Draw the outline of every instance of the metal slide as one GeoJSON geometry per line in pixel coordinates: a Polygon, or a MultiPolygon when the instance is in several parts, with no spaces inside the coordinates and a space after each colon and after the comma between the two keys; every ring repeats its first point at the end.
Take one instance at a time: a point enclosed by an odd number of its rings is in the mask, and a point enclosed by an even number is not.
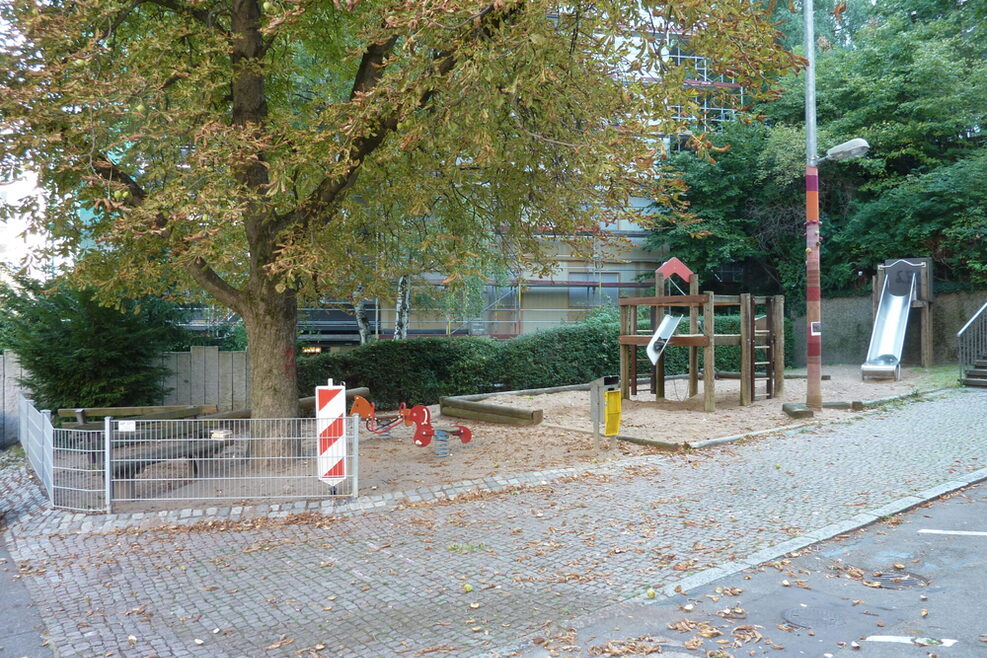
{"type": "Polygon", "coordinates": [[[669,340],[675,332],[682,316],[665,315],[646,348],[646,352],[652,365],[656,365],[669,340]]]}
{"type": "Polygon", "coordinates": [[[861,367],[861,377],[888,378],[900,379],[900,364],[911,303],[916,297],[918,271],[905,271],[900,273],[906,279],[893,281],[891,276],[886,277],[879,301],[866,360],[861,367]]]}

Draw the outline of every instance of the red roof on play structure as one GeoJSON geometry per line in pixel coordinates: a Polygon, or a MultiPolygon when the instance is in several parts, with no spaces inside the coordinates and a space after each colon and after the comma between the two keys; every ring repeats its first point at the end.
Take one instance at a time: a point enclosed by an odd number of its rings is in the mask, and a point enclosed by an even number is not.
{"type": "Polygon", "coordinates": [[[689,282],[694,274],[689,268],[676,257],[672,257],[660,266],[656,271],[668,278],[673,274],[679,275],[685,282],[689,282]]]}

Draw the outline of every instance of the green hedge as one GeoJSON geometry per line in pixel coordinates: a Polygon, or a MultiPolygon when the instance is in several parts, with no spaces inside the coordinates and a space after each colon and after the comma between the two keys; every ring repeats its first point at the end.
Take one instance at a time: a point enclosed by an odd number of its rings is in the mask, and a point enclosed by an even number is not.
{"type": "Polygon", "coordinates": [[[502,384],[504,390],[517,390],[586,383],[603,375],[614,375],[619,373],[618,324],[603,322],[589,322],[576,325],[561,327],[520,336],[501,343],[497,360],[498,382],[502,384]]]}
{"type": "Polygon", "coordinates": [[[459,395],[492,390],[496,381],[493,375],[499,345],[488,338],[426,338],[398,341],[379,341],[347,351],[298,358],[299,393],[302,397],[312,395],[315,385],[324,385],[329,377],[337,381],[345,381],[348,387],[369,386],[375,403],[383,407],[396,407],[399,402],[433,404],[440,396],[459,395]]]}
{"type": "MultiPolygon", "coordinates": [[[[579,324],[546,330],[499,342],[481,338],[425,338],[400,341],[380,341],[344,352],[300,357],[298,362],[300,395],[306,396],[330,377],[351,387],[368,386],[375,402],[383,408],[395,407],[399,402],[433,404],[442,396],[505,390],[518,390],[586,383],[600,376],[619,374],[618,324],[605,315],[579,324]]],[[[665,351],[667,375],[687,372],[688,349],[684,347],[670,347],[665,351]]],[[[740,346],[728,346],[717,349],[716,369],[723,371],[739,371],[740,346]]],[[[739,316],[716,316],[716,328],[718,333],[739,333],[739,316]]],[[[793,339],[790,321],[786,319],[785,363],[791,363],[793,339]]]]}

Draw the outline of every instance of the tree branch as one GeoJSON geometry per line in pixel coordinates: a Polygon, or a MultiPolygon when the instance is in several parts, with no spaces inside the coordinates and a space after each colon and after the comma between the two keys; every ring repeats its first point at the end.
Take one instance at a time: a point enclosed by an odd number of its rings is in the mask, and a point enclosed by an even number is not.
{"type": "MultiPolygon", "coordinates": [[[[399,108],[379,119],[367,134],[352,143],[348,155],[349,165],[343,173],[333,178],[326,178],[317,186],[301,216],[304,224],[308,224],[322,209],[336,201],[341,193],[353,184],[363,161],[379,147],[387,135],[395,130],[404,108],[399,108]]],[[[351,101],[357,93],[371,91],[381,78],[380,66],[373,66],[375,62],[381,62],[397,37],[392,37],[387,43],[370,45],[364,54],[354,82],[351,101]]],[[[470,18],[475,26],[473,30],[477,38],[489,38],[495,30],[513,15],[524,10],[525,4],[521,2],[501,13],[494,12],[496,3],[492,3],[470,18]]],[[[432,70],[434,78],[439,79],[449,74],[457,62],[456,53],[452,51],[441,51],[434,56],[432,70]]],[[[421,108],[427,105],[437,92],[437,85],[424,91],[412,107],[421,108]]],[[[291,220],[299,216],[292,212],[291,220]]],[[[287,216],[282,221],[291,221],[287,216]]]]}
{"type": "Polygon", "coordinates": [[[363,54],[349,97],[351,102],[357,94],[364,93],[374,88],[383,74],[384,60],[392,51],[398,39],[397,34],[384,42],[370,44],[363,54]]]}
{"type": "Polygon", "coordinates": [[[206,27],[216,29],[227,35],[227,30],[217,23],[213,12],[203,9],[191,7],[177,0],[144,0],[147,2],[157,5],[193,19],[206,27]]]}
{"type": "Polygon", "coordinates": [[[101,153],[91,161],[91,166],[95,173],[108,182],[125,185],[135,203],[139,203],[146,196],[143,188],[139,185],[135,179],[113,162],[104,154],[101,153]]]}
{"type": "Polygon", "coordinates": [[[223,304],[243,315],[242,305],[243,293],[229,284],[210,267],[200,256],[187,265],[187,269],[195,281],[205,290],[223,304]]]}
{"type": "MultiPolygon", "coordinates": [[[[222,303],[239,312],[243,293],[229,284],[210,267],[203,258],[198,257],[186,267],[190,274],[199,285],[222,303]]],[[[109,182],[125,185],[130,194],[129,206],[137,206],[146,198],[146,193],[136,180],[114,163],[104,154],[99,154],[99,157],[93,160],[92,167],[96,174],[109,182]]],[[[154,228],[166,234],[170,233],[167,218],[159,212],[155,217],[154,228]]]]}

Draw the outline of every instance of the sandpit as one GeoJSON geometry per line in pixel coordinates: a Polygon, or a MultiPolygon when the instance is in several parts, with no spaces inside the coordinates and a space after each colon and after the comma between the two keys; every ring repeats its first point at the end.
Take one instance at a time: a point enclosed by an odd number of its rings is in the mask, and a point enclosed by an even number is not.
{"type": "MultiPolygon", "coordinates": [[[[526,408],[541,408],[544,412],[544,424],[531,427],[512,427],[440,416],[438,406],[432,406],[434,424],[443,425],[463,424],[471,428],[475,437],[468,446],[453,441],[450,457],[436,458],[431,447],[419,448],[412,445],[410,430],[396,430],[390,438],[379,438],[364,434],[361,444],[361,493],[394,491],[514,473],[572,466],[658,452],[656,448],[619,441],[614,450],[595,451],[591,434],[562,430],[558,426],[590,431],[589,391],[569,391],[536,395],[495,395],[483,402],[526,408]]],[[[657,402],[643,385],[638,396],[624,401],[621,434],[683,444],[795,424],[782,410],[781,403],[805,401],[805,379],[786,379],[784,396],[765,400],[763,383],[758,383],[756,401],[748,407],[739,406],[739,380],[722,379],[716,381],[717,411],[712,413],[703,412],[701,384],[699,395],[686,401],[687,381],[673,378],[666,383],[667,400],[657,402]]],[[[901,381],[885,380],[860,381],[859,366],[828,366],[822,371],[832,378],[823,382],[823,398],[827,401],[872,400],[910,393],[923,385],[922,370],[905,370],[901,381]]],[[[854,412],[825,408],[812,421],[831,422],[848,418],[854,412]]]]}

